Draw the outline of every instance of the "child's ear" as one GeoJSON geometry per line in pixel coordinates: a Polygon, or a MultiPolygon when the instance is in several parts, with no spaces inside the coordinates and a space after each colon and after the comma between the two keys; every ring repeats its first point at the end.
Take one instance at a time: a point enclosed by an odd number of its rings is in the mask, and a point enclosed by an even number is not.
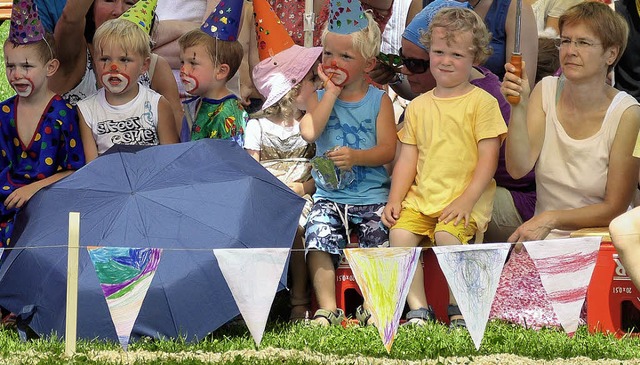
{"type": "Polygon", "coordinates": [[[49,77],[53,76],[58,69],[60,65],[60,63],[58,59],[54,58],[54,59],[49,60],[46,65],[47,77],[49,77]]]}
{"type": "Polygon", "coordinates": [[[150,57],[146,57],[142,65],[141,72],[141,74],[143,74],[149,70],[150,62],[150,57]]]}
{"type": "Polygon", "coordinates": [[[218,71],[216,75],[217,79],[221,80],[223,79],[227,80],[229,79],[229,75],[230,69],[229,65],[225,64],[221,64],[218,69],[218,71]]]}
{"type": "Polygon", "coordinates": [[[365,64],[365,70],[364,68],[365,73],[367,73],[373,70],[376,64],[376,57],[372,57],[367,60],[365,64]]]}

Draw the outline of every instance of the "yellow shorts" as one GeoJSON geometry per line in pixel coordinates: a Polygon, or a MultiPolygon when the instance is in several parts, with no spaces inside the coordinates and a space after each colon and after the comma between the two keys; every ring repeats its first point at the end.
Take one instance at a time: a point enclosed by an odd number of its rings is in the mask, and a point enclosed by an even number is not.
{"type": "Polygon", "coordinates": [[[463,221],[455,225],[453,220],[448,223],[438,222],[438,218],[439,214],[431,215],[425,215],[413,209],[403,207],[399,218],[391,229],[404,229],[418,235],[427,236],[431,242],[435,242],[435,232],[445,231],[458,238],[461,243],[466,244],[475,236],[477,229],[476,223],[472,220],[466,228],[463,221]]]}

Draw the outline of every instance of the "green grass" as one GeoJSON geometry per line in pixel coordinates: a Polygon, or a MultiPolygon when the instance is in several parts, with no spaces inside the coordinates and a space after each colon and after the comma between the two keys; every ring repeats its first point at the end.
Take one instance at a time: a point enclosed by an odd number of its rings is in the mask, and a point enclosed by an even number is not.
{"type": "Polygon", "coordinates": [[[481,348],[477,352],[466,330],[449,332],[448,328],[439,324],[432,324],[425,327],[400,328],[390,354],[386,352],[375,328],[349,327],[345,329],[340,327],[323,328],[305,325],[276,322],[269,322],[260,348],[268,354],[264,359],[256,358],[254,342],[245,327],[238,325],[228,326],[215,332],[200,342],[189,343],[179,340],[143,340],[131,343],[128,354],[123,353],[117,343],[100,341],[79,341],[77,354],[72,362],[64,359],[64,343],[57,338],[43,339],[21,342],[15,332],[8,330],[0,330],[0,362],[15,363],[22,357],[31,364],[96,364],[109,363],[103,358],[96,357],[98,351],[107,352],[117,359],[127,358],[130,362],[135,354],[151,352],[162,358],[153,360],[135,359],[134,364],[198,364],[209,363],[232,364],[323,364],[340,362],[353,363],[358,359],[377,359],[384,362],[418,361],[428,359],[444,361],[453,357],[465,359],[463,363],[471,363],[478,357],[499,354],[511,354],[542,361],[584,357],[594,360],[605,359],[631,360],[640,358],[640,339],[632,337],[618,339],[600,334],[590,334],[585,327],[581,327],[574,337],[570,339],[563,331],[547,329],[536,331],[494,321],[489,323],[481,348]],[[242,356],[234,351],[250,351],[242,356]],[[186,353],[195,356],[191,359],[186,353]]]}
{"type": "MultiPolygon", "coordinates": [[[[0,77],[0,101],[7,99],[15,94],[14,90],[11,88],[6,78],[6,74],[7,73],[3,72],[3,77],[0,77]]],[[[7,37],[10,25],[10,23],[8,20],[3,22],[0,26],[0,44],[4,45],[4,43],[7,37]]],[[[0,51],[1,56],[0,59],[0,69],[5,70],[4,61],[4,51],[3,47],[0,51]]]]}

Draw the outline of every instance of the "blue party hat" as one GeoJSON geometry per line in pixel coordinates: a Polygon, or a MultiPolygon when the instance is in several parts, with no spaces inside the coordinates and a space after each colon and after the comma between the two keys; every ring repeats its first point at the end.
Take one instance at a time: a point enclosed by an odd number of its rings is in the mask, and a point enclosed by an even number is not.
{"type": "Polygon", "coordinates": [[[330,9],[328,30],[331,32],[341,34],[350,34],[365,28],[368,26],[368,20],[364,13],[360,0],[332,0],[330,9]]]}
{"type": "Polygon", "coordinates": [[[201,27],[201,30],[213,37],[219,40],[228,41],[236,41],[238,37],[239,27],[242,17],[243,0],[221,0],[213,11],[201,27]]]}

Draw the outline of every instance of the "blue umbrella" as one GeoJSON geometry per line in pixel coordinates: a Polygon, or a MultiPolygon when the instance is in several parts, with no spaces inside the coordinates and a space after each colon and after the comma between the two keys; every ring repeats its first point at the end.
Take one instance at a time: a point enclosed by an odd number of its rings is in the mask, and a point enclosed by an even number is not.
{"type": "MultiPolygon", "coordinates": [[[[67,251],[63,246],[68,242],[68,212],[80,212],[80,246],[138,247],[159,247],[165,250],[133,330],[132,337],[149,336],[154,338],[183,336],[190,340],[200,339],[237,315],[239,311],[228,288],[211,250],[217,248],[291,247],[304,201],[262,167],[234,142],[205,139],[194,142],[145,148],[118,146],[63,180],[36,194],[18,218],[14,232],[16,247],[38,247],[21,250],[11,250],[0,267],[0,305],[20,315],[37,334],[46,335],[53,331],[64,335],[66,292],[67,251]]],[[[78,305],[78,337],[87,339],[100,338],[118,339],[94,269],[86,249],[80,249],[78,305]]]]}

